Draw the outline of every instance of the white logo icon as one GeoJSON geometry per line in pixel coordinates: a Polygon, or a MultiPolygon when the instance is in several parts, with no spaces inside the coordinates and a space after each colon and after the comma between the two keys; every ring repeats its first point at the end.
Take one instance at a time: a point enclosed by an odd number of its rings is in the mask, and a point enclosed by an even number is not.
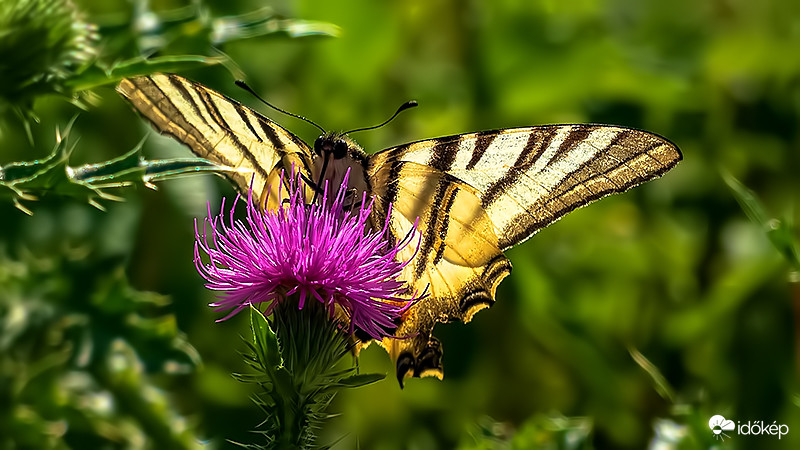
{"type": "Polygon", "coordinates": [[[709,426],[713,433],[716,439],[723,440],[730,437],[725,431],[731,431],[735,429],[735,423],[731,420],[727,420],[721,415],[715,415],[710,418],[709,422],[709,426]]]}

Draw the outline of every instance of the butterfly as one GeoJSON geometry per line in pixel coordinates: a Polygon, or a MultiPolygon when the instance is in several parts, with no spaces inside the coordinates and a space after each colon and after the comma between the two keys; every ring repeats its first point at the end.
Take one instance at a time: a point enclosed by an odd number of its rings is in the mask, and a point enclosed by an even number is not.
{"type": "Polygon", "coordinates": [[[209,88],[174,74],[156,74],[122,80],[116,89],[160,132],[186,144],[196,155],[220,165],[238,169],[224,173],[240,192],[247,193],[250,188],[265,208],[277,208],[281,198],[277,196],[281,170],[299,169],[306,180],[329,179],[331,186],[340,186],[346,171],[350,168],[348,190],[374,197],[373,216],[380,225],[390,213],[389,231],[394,238],[406,237],[418,219],[419,246],[409,246],[398,257],[413,260],[404,268],[403,277],[413,291],[430,293],[402,316],[395,334],[405,339],[385,338],[381,343],[394,362],[401,387],[406,377],[443,376],[442,343],[431,334],[436,323],[457,321],[469,322],[478,310],[494,305],[497,286],[511,272],[511,264],[502,251],[520,243],[573,210],[609,194],[621,192],[666,173],[683,158],[675,144],[653,133],[617,126],[586,124],[549,125],[493,130],[422,140],[368,154],[345,134],[325,132],[311,146],[263,115],[209,88]]]}

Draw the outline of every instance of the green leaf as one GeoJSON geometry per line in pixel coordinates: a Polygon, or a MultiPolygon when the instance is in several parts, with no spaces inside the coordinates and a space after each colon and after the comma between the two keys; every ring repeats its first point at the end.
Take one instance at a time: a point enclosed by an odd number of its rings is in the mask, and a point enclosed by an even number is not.
{"type": "Polygon", "coordinates": [[[649,374],[655,384],[656,390],[662,398],[674,403],[675,399],[674,389],[670,385],[660,370],[648,359],[634,347],[630,347],[629,352],[631,356],[638,365],[649,374]]]}
{"type": "Polygon", "coordinates": [[[198,173],[225,173],[236,169],[217,165],[207,160],[199,158],[178,158],[150,161],[145,160],[141,154],[142,143],[124,155],[108,161],[74,167],[68,166],[68,160],[76,145],[68,143],[69,133],[74,122],[75,117],[68,124],[62,139],[59,132],[56,145],[51,154],[44,159],[24,162],[14,162],[0,167],[0,189],[0,196],[5,195],[13,200],[17,208],[31,215],[31,210],[21,204],[21,200],[31,201],[45,195],[58,195],[84,199],[95,207],[103,209],[96,199],[119,201],[123,199],[107,192],[108,189],[116,189],[138,184],[153,188],[152,182],[160,181],[198,173]]]}
{"type": "Polygon", "coordinates": [[[342,387],[355,388],[360,387],[372,384],[382,380],[387,376],[384,374],[358,374],[340,379],[334,385],[342,387]]]}
{"type": "Polygon", "coordinates": [[[771,243],[778,251],[793,267],[796,271],[800,271],[800,253],[798,244],[791,225],[788,221],[770,217],[762,203],[755,194],[727,172],[723,172],[722,177],[733,193],[735,198],[749,218],[763,229],[771,243]]]}
{"type": "Polygon", "coordinates": [[[282,366],[283,362],[278,343],[277,337],[264,316],[258,309],[252,305],[250,306],[251,330],[252,330],[255,344],[254,348],[258,359],[265,367],[274,369],[282,366]]]}
{"type": "Polygon", "coordinates": [[[263,8],[258,10],[238,15],[219,17],[213,23],[211,36],[215,45],[238,40],[264,36],[277,33],[284,33],[294,38],[313,36],[320,36],[337,37],[340,33],[339,27],[329,23],[285,18],[275,15],[271,8],[263,8]]]}
{"type": "Polygon", "coordinates": [[[769,218],[763,206],[754,193],[754,192],[748,189],[735,178],[727,172],[722,172],[723,179],[733,192],[735,198],[742,208],[747,216],[754,222],[760,225],[766,229],[769,229],[769,218]]]}
{"type": "Polygon", "coordinates": [[[151,74],[158,72],[180,72],[206,66],[219,64],[225,61],[225,57],[211,57],[196,55],[179,55],[175,56],[163,56],[146,59],[140,57],[120,62],[109,68],[104,68],[99,65],[94,65],[80,74],[65,81],[64,86],[75,92],[81,91],[111,84],[115,84],[124,78],[151,74]]]}

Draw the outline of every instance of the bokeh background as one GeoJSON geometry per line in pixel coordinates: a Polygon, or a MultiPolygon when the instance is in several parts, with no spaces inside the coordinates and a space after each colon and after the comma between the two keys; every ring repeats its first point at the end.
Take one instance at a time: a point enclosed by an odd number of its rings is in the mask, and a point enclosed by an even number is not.
{"type": "MultiPolygon", "coordinates": [[[[387,355],[374,345],[360,356],[361,370],[390,374],[385,381],[338,396],[331,409],[342,414],[320,430],[321,442],[338,442],[334,448],[394,449],[465,448],[797,448],[800,443],[797,338],[800,297],[796,272],[770,239],[764,224],[748,219],[722,174],[729,174],[753,191],[771,218],[779,219],[795,242],[800,170],[800,3],[783,0],[571,1],[274,1],[265,6],[258,1],[73,0],[85,21],[98,25],[93,61],[108,64],[140,56],[194,55],[221,56],[225,63],[180,72],[262,111],[308,142],[317,138],[313,126],[265,109],[232,83],[243,77],[268,100],[336,131],[377,124],[409,98],[421,104],[381,129],[354,136],[369,153],[412,140],[473,131],[536,124],[598,122],[641,128],[666,136],[683,150],[685,161],[663,178],[576,211],[508,253],[515,270],[499,288],[497,304],[467,324],[439,325],[434,333],[443,341],[446,379],[411,380],[400,390],[387,355]],[[717,413],[735,421],[789,424],[786,437],[733,435],[724,441],[715,440],[707,420],[717,413]],[[246,39],[212,39],[214,19],[231,17],[269,24],[246,39]]],[[[230,373],[247,371],[240,355],[249,332],[245,315],[220,324],[192,263],[195,219],[234,192],[224,180],[208,174],[160,182],[157,191],[137,186],[112,191],[125,202],[100,200],[105,212],[88,205],[85,199],[51,195],[22,203],[34,213],[30,217],[14,207],[13,195],[4,190],[0,208],[0,417],[0,445],[9,448],[235,448],[229,441],[256,442],[261,413],[249,398],[254,388],[231,379],[230,373]]],[[[23,101],[6,94],[0,127],[0,165],[46,158],[55,144],[56,129],[78,115],[69,137],[76,144],[69,165],[108,161],[132,149],[145,137],[144,158],[159,159],[191,156],[185,148],[152,132],[107,84],[84,93],[82,110],[59,95],[37,95],[32,105],[39,123],[28,120],[32,140],[12,105],[23,101]]]]}

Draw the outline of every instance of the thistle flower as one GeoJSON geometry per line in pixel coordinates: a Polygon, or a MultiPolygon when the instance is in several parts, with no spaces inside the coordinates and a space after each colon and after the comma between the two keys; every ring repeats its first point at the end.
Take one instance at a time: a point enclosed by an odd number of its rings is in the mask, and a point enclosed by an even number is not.
{"type": "Polygon", "coordinates": [[[70,89],[63,84],[70,78],[83,71],[96,55],[99,37],[95,25],[85,21],[81,13],[71,0],[18,0],[0,2],[0,28],[2,35],[0,42],[0,93],[0,100],[12,103],[23,103],[27,109],[33,101],[33,96],[45,93],[60,93],[70,95],[70,89]]]}
{"type": "MultiPolygon", "coordinates": [[[[403,296],[407,291],[406,283],[397,279],[408,261],[398,261],[397,254],[410,243],[413,232],[396,244],[390,237],[388,214],[382,229],[374,230],[368,224],[374,201],[363,196],[359,207],[351,211],[344,206],[349,172],[331,202],[326,180],[320,202],[306,205],[302,179],[293,175],[286,201],[274,211],[263,210],[253,202],[252,190],[248,195],[246,221],[234,220],[233,212],[240,197],[236,198],[226,220],[224,199],[219,216],[213,217],[210,211],[201,230],[196,226],[195,263],[198,271],[207,280],[206,288],[223,292],[218,301],[209,305],[220,311],[231,311],[222,320],[226,320],[251,304],[265,306],[265,315],[269,315],[278,303],[286,301],[288,296],[297,296],[297,309],[302,309],[307,301],[318,301],[325,305],[332,317],[340,310],[349,318],[351,334],[356,327],[377,340],[390,335],[396,326],[394,321],[420,297],[415,295],[409,298],[403,296]],[[201,252],[208,256],[209,263],[202,263],[201,252]]],[[[283,174],[278,195],[282,198],[283,174]]]]}

